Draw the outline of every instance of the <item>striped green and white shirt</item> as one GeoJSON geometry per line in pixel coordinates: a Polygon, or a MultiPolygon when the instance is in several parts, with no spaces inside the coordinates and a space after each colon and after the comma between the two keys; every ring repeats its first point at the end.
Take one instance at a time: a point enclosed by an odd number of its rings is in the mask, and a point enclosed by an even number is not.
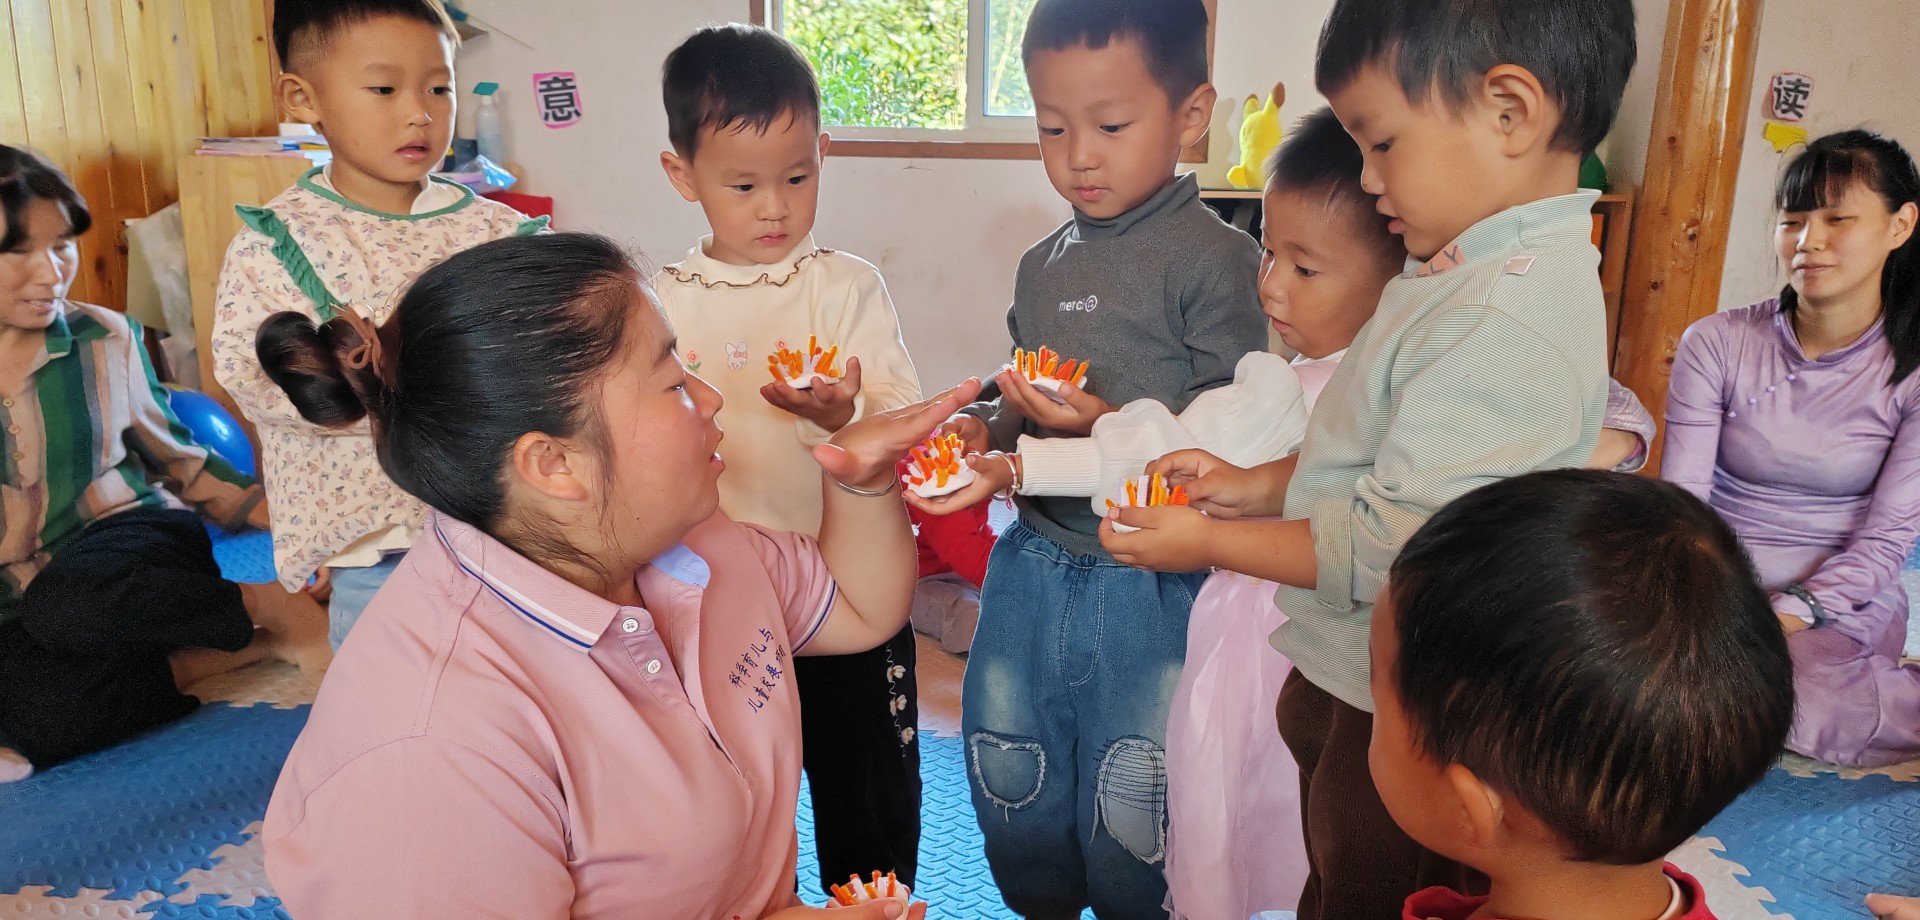
{"type": "Polygon", "coordinates": [[[1362,328],[1315,406],[1286,499],[1286,518],[1310,518],[1318,566],[1316,590],[1281,587],[1275,601],[1289,618],[1270,639],[1311,682],[1349,704],[1370,712],[1368,640],[1372,607],[1403,544],[1442,506],[1479,486],[1535,470],[1583,466],[1595,447],[1608,396],[1604,307],[1590,213],[1597,193],[1584,191],[1512,208],[1477,223],[1439,254],[1388,283],[1375,316],[1362,328]]]}
{"type": "Polygon", "coordinates": [[[198,443],[172,413],[147,356],[140,325],[117,312],[97,306],[68,302],[64,315],[55,319],[19,393],[0,393],[0,567],[0,618],[15,608],[27,585],[68,542],[94,521],[137,507],[183,507],[181,499],[224,521],[245,509],[256,484],[198,443]]]}

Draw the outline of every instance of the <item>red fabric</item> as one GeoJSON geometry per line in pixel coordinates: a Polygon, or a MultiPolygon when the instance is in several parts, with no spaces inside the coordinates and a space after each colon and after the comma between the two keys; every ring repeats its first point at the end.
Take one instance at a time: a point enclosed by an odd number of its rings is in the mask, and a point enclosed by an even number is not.
{"type": "MultiPolygon", "coordinates": [[[[1403,913],[1403,920],[1465,920],[1488,901],[1488,897],[1467,897],[1445,887],[1433,887],[1414,894],[1407,899],[1403,913]]],[[[1688,906],[1680,920],[1716,920],[1707,905],[1704,890],[1696,879],[1669,862],[1664,868],[1666,874],[1680,884],[1688,906]]]]}
{"type": "Polygon", "coordinates": [[[484,196],[513,208],[529,217],[553,217],[554,200],[552,197],[527,195],[506,191],[497,191],[484,196]]]}
{"type": "MultiPolygon", "coordinates": [[[[996,538],[989,525],[988,504],[983,503],[946,516],[929,516],[909,507],[909,516],[917,531],[918,578],[954,571],[977,588],[983,583],[988,559],[996,538]]],[[[905,462],[900,465],[901,475],[905,475],[905,462]]]]}

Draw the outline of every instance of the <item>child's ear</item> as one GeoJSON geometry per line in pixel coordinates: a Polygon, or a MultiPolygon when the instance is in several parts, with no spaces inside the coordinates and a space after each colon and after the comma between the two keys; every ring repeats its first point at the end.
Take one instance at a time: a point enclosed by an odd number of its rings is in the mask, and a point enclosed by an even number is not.
{"type": "Polygon", "coordinates": [[[1217,90],[1209,83],[1200,86],[1176,108],[1176,122],[1181,125],[1180,146],[1183,150],[1199,142],[1206,134],[1209,128],[1217,98],[1217,90]]]}
{"type": "Polygon", "coordinates": [[[697,203],[699,199],[697,189],[693,181],[691,166],[686,159],[671,151],[663,151],[660,156],[661,165],[674,188],[689,202],[697,203]]]}
{"type": "Polygon", "coordinates": [[[559,501],[582,502],[592,497],[583,479],[579,455],[551,435],[541,432],[529,432],[521,436],[515,443],[511,452],[511,462],[515,477],[535,492],[559,501]]]}
{"type": "Polygon", "coordinates": [[[285,121],[319,126],[321,120],[312,84],[299,74],[282,71],[275,81],[274,94],[275,101],[285,121]]]}
{"type": "Polygon", "coordinates": [[[831,139],[829,133],[822,131],[819,137],[818,144],[819,159],[823,162],[826,158],[830,149],[831,139]]]}
{"type": "Polygon", "coordinates": [[[1452,764],[1445,768],[1444,775],[1458,802],[1465,819],[1465,826],[1462,830],[1467,838],[1464,842],[1479,850],[1494,845],[1502,833],[1502,827],[1506,817],[1504,795],[1486,784],[1470,769],[1459,764],[1452,764]]]}
{"type": "Polygon", "coordinates": [[[1510,64],[1502,64],[1491,69],[1483,79],[1482,102],[1503,138],[1501,149],[1509,156],[1517,156],[1551,141],[1556,124],[1557,110],[1538,77],[1526,68],[1510,64]]]}

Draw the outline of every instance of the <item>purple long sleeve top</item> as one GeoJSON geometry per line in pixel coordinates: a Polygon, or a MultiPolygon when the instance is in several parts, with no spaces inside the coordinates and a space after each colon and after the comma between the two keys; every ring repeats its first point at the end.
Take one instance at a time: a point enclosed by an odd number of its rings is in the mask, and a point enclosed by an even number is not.
{"type": "Polygon", "coordinates": [[[1782,590],[1797,583],[1819,600],[1834,627],[1877,653],[1899,659],[1908,605],[1897,577],[1920,531],[1920,372],[1889,387],[1894,357],[1879,322],[1852,345],[1808,360],[1777,300],[1703,318],[1686,332],[1675,363],[1668,406],[1663,476],[1708,501],[1733,526],[1751,555],[1779,613],[1805,617],[1808,606],[1782,590]]]}

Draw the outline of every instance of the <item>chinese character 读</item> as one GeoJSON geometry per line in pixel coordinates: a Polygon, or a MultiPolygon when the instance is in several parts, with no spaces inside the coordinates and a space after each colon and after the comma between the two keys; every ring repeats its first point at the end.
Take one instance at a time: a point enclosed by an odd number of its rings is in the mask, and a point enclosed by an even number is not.
{"type": "Polygon", "coordinates": [[[1801,74],[1789,72],[1774,75],[1771,82],[1771,117],[1776,120],[1796,123],[1802,121],[1806,116],[1813,83],[1811,79],[1801,74]]]}

